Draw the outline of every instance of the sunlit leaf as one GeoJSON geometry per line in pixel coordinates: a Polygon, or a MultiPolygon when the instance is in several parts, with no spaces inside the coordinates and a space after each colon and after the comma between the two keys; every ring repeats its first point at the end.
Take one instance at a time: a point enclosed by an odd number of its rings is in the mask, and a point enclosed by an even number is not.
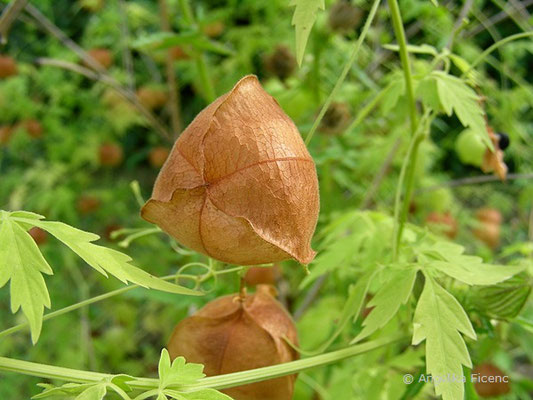
{"type": "Polygon", "coordinates": [[[324,10],[325,8],[325,0],[291,0],[290,6],[295,6],[294,15],[293,13],[292,23],[295,27],[296,35],[296,53],[298,64],[301,65],[310,33],[317,17],[317,13],[319,9],[324,10]]]}

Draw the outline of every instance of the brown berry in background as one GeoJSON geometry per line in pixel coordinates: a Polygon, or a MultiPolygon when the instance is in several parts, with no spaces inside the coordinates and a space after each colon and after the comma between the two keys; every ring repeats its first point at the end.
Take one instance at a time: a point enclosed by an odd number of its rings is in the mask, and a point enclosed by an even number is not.
{"type": "Polygon", "coordinates": [[[319,130],[324,133],[334,135],[341,134],[347,126],[350,120],[351,116],[349,108],[347,104],[343,103],[336,102],[332,102],[325,113],[321,121],[319,126],[319,130]]]}
{"type": "Polygon", "coordinates": [[[171,56],[171,57],[174,61],[181,60],[189,59],[190,58],[183,48],[179,46],[174,46],[176,47],[173,47],[168,50],[171,56]]]}
{"type": "Polygon", "coordinates": [[[472,371],[472,375],[475,389],[478,395],[483,398],[494,397],[500,396],[510,392],[509,378],[505,374],[504,372],[494,365],[490,363],[484,363],[475,367],[472,371]]]}
{"type": "Polygon", "coordinates": [[[87,52],[89,56],[90,56],[97,62],[105,69],[107,69],[112,65],[113,61],[113,56],[110,50],[103,48],[93,48],[87,52]]]}
{"type": "Polygon", "coordinates": [[[162,90],[149,87],[142,87],[137,90],[137,96],[140,103],[144,106],[150,110],[154,110],[162,108],[167,102],[168,96],[166,92],[162,90]]]}
{"type": "Polygon", "coordinates": [[[3,55],[0,55],[0,78],[6,78],[12,76],[17,75],[18,71],[18,69],[15,61],[12,57],[3,55]]]}
{"type": "MultiPolygon", "coordinates": [[[[192,316],[181,321],[176,327],[167,346],[172,359],[182,355],[189,362],[204,364],[206,375],[211,376],[253,369],[292,361],[298,358],[296,351],[289,346],[283,338],[287,337],[292,344],[299,345],[296,327],[290,315],[274,297],[272,287],[265,285],[259,285],[255,294],[247,295],[243,298],[238,295],[225,296],[212,301],[192,316]]],[[[228,395],[236,400],[291,400],[296,376],[292,375],[223,390],[228,395]]]]}
{"type": "Polygon", "coordinates": [[[12,127],[7,125],[2,125],[4,126],[0,126],[0,144],[7,144],[9,141],[11,137],[13,132],[13,128],[12,127]]]}
{"type": "Polygon", "coordinates": [[[476,216],[479,221],[495,224],[501,224],[503,220],[502,213],[498,210],[493,208],[485,207],[487,208],[483,208],[479,209],[476,213],[476,216]]]}
{"type": "Polygon", "coordinates": [[[38,227],[32,227],[28,232],[32,238],[33,238],[37,245],[41,245],[46,243],[47,241],[47,232],[38,227]]]}
{"type": "Polygon", "coordinates": [[[94,212],[99,208],[101,204],[100,200],[96,197],[89,195],[83,195],[78,199],[77,204],[77,208],[80,213],[80,214],[85,215],[90,214],[94,212]]]}
{"type": "Polygon", "coordinates": [[[262,284],[275,285],[277,281],[281,274],[281,271],[278,265],[274,265],[269,267],[261,267],[257,266],[249,268],[244,277],[244,280],[247,286],[256,286],[262,284]]]}
{"type": "Polygon", "coordinates": [[[110,167],[115,167],[121,164],[124,158],[122,147],[120,145],[113,143],[105,143],[100,146],[99,151],[99,158],[101,166],[110,167]]]}
{"type": "Polygon", "coordinates": [[[340,0],[332,6],[329,13],[329,18],[328,20],[331,30],[341,33],[346,33],[355,30],[360,24],[362,17],[362,11],[356,6],[345,0],[340,0]]]}
{"type": "Polygon", "coordinates": [[[154,147],[150,152],[148,156],[149,162],[152,167],[157,168],[161,168],[164,164],[170,153],[170,149],[166,147],[160,146],[156,147],[154,147]]]}
{"type": "Polygon", "coordinates": [[[437,231],[443,234],[449,238],[453,239],[457,236],[458,230],[458,226],[457,222],[453,216],[449,213],[431,212],[426,218],[426,223],[432,227],[437,231]]]}
{"type": "Polygon", "coordinates": [[[35,119],[28,119],[21,122],[21,126],[26,130],[30,137],[37,139],[38,138],[42,137],[43,131],[43,129],[41,123],[35,119]]]}
{"type": "Polygon", "coordinates": [[[265,62],[264,62],[266,70],[272,75],[278,77],[282,81],[286,80],[290,76],[292,75],[296,67],[296,60],[290,49],[288,47],[281,45],[276,47],[274,52],[265,58],[265,62]]]}
{"type": "Polygon", "coordinates": [[[112,233],[115,231],[122,229],[122,226],[117,224],[110,224],[105,227],[103,235],[108,241],[110,241],[114,240],[112,237],[112,233]]]}
{"type": "Polygon", "coordinates": [[[476,215],[478,226],[473,230],[474,235],[491,249],[495,249],[499,246],[500,242],[502,216],[499,210],[487,207],[477,210],[476,215]]]}
{"type": "Polygon", "coordinates": [[[211,38],[216,38],[220,36],[221,36],[225,29],[225,24],[221,21],[216,21],[205,25],[202,29],[203,33],[207,36],[211,38]]]}
{"type": "Polygon", "coordinates": [[[293,258],[304,264],[310,263],[316,254],[309,245],[317,222],[319,207],[318,183],[315,165],[295,125],[270,95],[266,93],[255,76],[246,76],[240,80],[230,92],[218,98],[200,113],[180,136],[156,180],[151,198],[144,206],[141,214],[144,219],[157,225],[187,247],[221,261],[239,265],[259,265],[293,258]]]}

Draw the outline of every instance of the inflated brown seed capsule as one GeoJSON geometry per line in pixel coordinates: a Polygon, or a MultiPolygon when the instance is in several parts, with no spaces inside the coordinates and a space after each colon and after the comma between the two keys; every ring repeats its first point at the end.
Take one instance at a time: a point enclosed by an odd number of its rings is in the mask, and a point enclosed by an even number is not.
{"type": "Polygon", "coordinates": [[[289,77],[294,71],[296,67],[296,60],[294,56],[288,47],[281,45],[276,47],[275,51],[270,55],[266,57],[264,63],[267,70],[270,74],[276,76],[283,81],[289,77]]]}
{"type": "Polygon", "coordinates": [[[142,87],[137,90],[137,96],[141,104],[150,110],[155,110],[160,108],[164,106],[167,102],[168,98],[167,93],[162,90],[154,88],[148,87],[142,87]]]}
{"type": "Polygon", "coordinates": [[[12,76],[17,74],[18,72],[17,66],[15,61],[12,57],[0,55],[0,78],[4,78],[12,76]]]}
{"type": "Polygon", "coordinates": [[[170,149],[166,147],[162,146],[158,146],[153,148],[150,150],[148,157],[150,165],[155,168],[161,168],[164,164],[170,153],[170,149]]]}
{"type": "Polygon", "coordinates": [[[46,243],[47,241],[47,232],[38,227],[32,227],[28,232],[32,238],[33,238],[37,245],[41,245],[46,243]]]}
{"type": "Polygon", "coordinates": [[[341,134],[348,124],[350,120],[351,116],[349,108],[345,103],[332,102],[323,117],[319,126],[319,130],[324,133],[334,135],[341,134]]]}
{"type": "MultiPolygon", "coordinates": [[[[204,372],[209,376],[241,371],[292,361],[299,357],[283,338],[287,337],[291,343],[298,344],[296,327],[291,317],[279,302],[274,299],[272,286],[259,285],[255,294],[242,298],[237,295],[231,295],[219,298],[209,303],[194,315],[181,321],[176,327],[167,346],[172,359],[182,355],[189,362],[205,364],[204,372]]],[[[237,400],[291,400],[296,376],[292,375],[223,390],[228,395],[237,400]]]]}
{"type": "Polygon", "coordinates": [[[490,363],[485,363],[477,366],[471,371],[475,389],[478,395],[483,398],[500,396],[510,392],[509,378],[496,366],[490,363]]]}
{"type": "Polygon", "coordinates": [[[445,234],[448,238],[453,239],[457,236],[458,230],[458,225],[456,220],[449,212],[445,213],[431,212],[426,219],[426,223],[431,226],[439,233],[445,234]]]}
{"type": "Polygon", "coordinates": [[[35,139],[37,139],[41,137],[43,133],[43,129],[41,124],[40,123],[40,122],[35,119],[28,119],[21,122],[21,126],[28,132],[29,136],[35,139]]]}
{"type": "Polygon", "coordinates": [[[113,61],[113,56],[110,50],[103,48],[93,48],[87,52],[90,57],[91,57],[99,64],[105,69],[107,69],[112,65],[113,61]]]}
{"type": "Polygon", "coordinates": [[[7,144],[9,141],[11,137],[13,132],[13,128],[11,126],[7,125],[2,125],[4,126],[0,126],[0,144],[7,144]]]}
{"type": "Polygon", "coordinates": [[[115,167],[121,164],[124,158],[123,148],[119,145],[114,143],[105,143],[100,146],[99,151],[99,158],[101,166],[110,167],[115,167]]]}
{"type": "Polygon", "coordinates": [[[314,163],[295,125],[272,97],[265,92],[255,76],[246,76],[240,80],[230,92],[220,97],[201,112],[181,135],[175,144],[155,183],[151,199],[142,208],[142,218],[156,224],[184,245],[224,262],[241,265],[265,264],[292,258],[306,264],[314,258],[315,253],[309,245],[316,225],[319,208],[318,182],[314,163]]]}
{"type": "Polygon", "coordinates": [[[344,33],[355,29],[359,24],[361,22],[362,14],[361,10],[357,7],[353,5],[348,1],[344,0],[340,0],[331,7],[329,14],[329,20],[328,20],[330,27],[333,31],[344,33]]]}
{"type": "Polygon", "coordinates": [[[499,210],[487,207],[478,210],[476,214],[478,222],[478,227],[473,231],[475,236],[489,247],[496,250],[500,243],[502,216],[499,210]]]}

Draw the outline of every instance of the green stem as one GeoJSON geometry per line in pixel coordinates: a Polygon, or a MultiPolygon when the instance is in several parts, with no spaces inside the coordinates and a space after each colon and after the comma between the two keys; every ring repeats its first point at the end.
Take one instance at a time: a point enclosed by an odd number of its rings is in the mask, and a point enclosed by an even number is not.
{"type": "Polygon", "coordinates": [[[399,47],[399,51],[406,87],[407,97],[410,115],[411,131],[411,136],[415,134],[417,123],[417,115],[413,84],[412,74],[407,47],[407,43],[401,15],[397,0],[387,0],[391,13],[391,17],[395,34],[399,47]]]}
{"type": "MultiPolygon", "coordinates": [[[[343,349],[299,360],[267,367],[203,378],[196,383],[191,385],[177,387],[177,389],[190,391],[205,388],[221,389],[265,380],[292,374],[311,368],[325,365],[374,350],[408,338],[398,334],[361,344],[357,344],[343,349]]],[[[12,372],[49,379],[54,379],[71,382],[82,383],[98,382],[113,375],[72,369],[8,358],[0,356],[0,371],[12,372]]],[[[134,380],[127,383],[134,389],[150,390],[158,388],[160,382],[156,379],[146,378],[134,378],[134,380]]]]}
{"type": "Polygon", "coordinates": [[[393,260],[397,261],[399,254],[399,249],[404,228],[414,187],[414,179],[419,145],[423,140],[425,136],[422,132],[431,113],[427,111],[422,118],[417,130],[411,139],[408,150],[401,168],[400,175],[395,197],[393,240],[393,260]],[[402,190],[405,185],[405,194],[402,202],[402,190]]]}
{"type": "Polygon", "coordinates": [[[399,244],[400,244],[407,213],[399,210],[408,210],[410,200],[414,184],[414,168],[417,158],[418,146],[420,141],[417,135],[417,113],[413,85],[413,81],[405,33],[401,16],[397,0],[387,0],[391,13],[391,17],[395,33],[396,39],[398,43],[400,56],[406,87],[406,91],[410,117],[411,133],[411,142],[408,155],[407,155],[401,172],[396,194],[395,205],[394,231],[393,236],[393,260],[397,261],[399,254],[399,244]],[[401,192],[403,189],[403,183],[406,173],[407,170],[407,184],[404,198],[401,204],[401,192]]]}
{"type": "Polygon", "coordinates": [[[320,123],[322,119],[345,79],[352,66],[355,61],[356,57],[363,42],[374,19],[381,0],[374,0],[371,10],[363,28],[361,34],[355,44],[351,55],[344,67],[333,89],[326,100],[313,124],[313,125],[305,140],[305,144],[308,145],[320,123]]]}

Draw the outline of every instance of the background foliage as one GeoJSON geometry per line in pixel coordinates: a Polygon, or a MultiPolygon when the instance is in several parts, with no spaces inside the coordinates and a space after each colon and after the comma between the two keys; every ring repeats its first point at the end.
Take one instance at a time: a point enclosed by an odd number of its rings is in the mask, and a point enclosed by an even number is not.
{"type": "MultiPolygon", "coordinates": [[[[392,259],[392,212],[402,163],[409,151],[408,101],[397,49],[388,8],[383,2],[356,58],[308,147],[317,164],[321,196],[321,213],[313,246],[320,252],[307,273],[293,261],[281,263],[282,275],[277,285],[281,300],[297,318],[302,350],[339,348],[356,338],[378,338],[399,330],[413,333],[417,346],[396,345],[300,374],[294,399],[376,398],[425,398],[434,392],[430,384],[411,389],[402,382],[403,373],[423,373],[426,364],[462,370],[470,354],[472,365],[492,362],[512,378],[510,399],[528,399],[533,389],[533,307],[526,300],[530,292],[533,249],[533,41],[529,38],[510,42],[493,52],[471,72],[468,65],[499,39],[532,30],[531,2],[478,0],[471,2],[467,19],[461,27],[462,2],[442,1],[438,7],[427,0],[406,0],[399,2],[410,45],[413,76],[420,110],[432,110],[414,173],[416,184],[401,258],[392,259]],[[478,180],[480,167],[464,163],[465,155],[476,151],[478,144],[458,140],[467,126],[486,141],[483,108],[494,131],[507,133],[511,143],[504,156],[511,174],[523,176],[506,182],[478,180]],[[493,249],[473,234],[481,226],[475,212],[482,207],[496,208],[502,213],[501,243],[493,249]],[[433,212],[452,215],[459,230],[453,246],[426,218],[433,212]],[[432,337],[447,337],[465,347],[449,361],[430,350],[432,337]],[[433,318],[436,304],[447,314],[438,320],[433,318]],[[486,264],[507,264],[505,275],[486,264]],[[521,270],[513,279],[497,283],[521,270]]],[[[139,267],[156,276],[170,275],[187,263],[206,262],[204,257],[181,248],[139,218],[139,207],[149,195],[159,167],[150,159],[153,148],[168,148],[179,133],[214,97],[228,91],[241,76],[254,73],[306,136],[342,70],[371,8],[370,2],[351,1],[358,10],[348,29],[335,28],[333,1],[270,1],[235,0],[221,1],[166,1],[166,11],[155,1],[43,0],[34,3],[40,12],[83,49],[106,48],[113,61],[104,74],[85,76],[71,69],[86,68],[78,55],[44,29],[33,13],[24,12],[10,30],[7,43],[0,52],[16,59],[18,74],[0,79],[0,129],[9,128],[0,141],[0,209],[27,210],[101,236],[98,244],[127,253],[139,267]],[[106,76],[129,90],[148,88],[164,95],[162,103],[152,109],[162,129],[111,88],[106,76]],[[116,163],[107,163],[101,155],[103,145],[118,145],[124,157],[116,163]],[[178,86],[177,98],[168,95],[172,87],[167,78],[167,48],[177,49],[169,66],[178,86]],[[43,133],[35,136],[26,123],[36,119],[43,133]],[[139,236],[130,242],[122,239],[138,232],[139,236]]],[[[24,331],[0,338],[0,355],[73,368],[139,376],[157,376],[159,355],[176,323],[213,298],[238,290],[237,274],[208,275],[200,288],[211,290],[201,298],[139,288],[45,322],[39,341],[34,347],[24,331]]],[[[44,277],[51,299],[40,299],[54,310],[121,287],[121,283],[96,272],[50,234],[39,247],[55,275],[44,277]]],[[[12,374],[1,374],[0,398],[26,398],[41,392],[36,385],[41,379],[12,374]]],[[[26,321],[22,313],[10,313],[10,292],[6,286],[0,290],[0,327],[4,329],[26,321]]],[[[206,269],[191,267],[187,273],[202,275],[206,269]]],[[[152,108],[153,97],[143,102],[145,108],[152,108]]],[[[44,274],[52,271],[42,263],[44,274]]]]}

